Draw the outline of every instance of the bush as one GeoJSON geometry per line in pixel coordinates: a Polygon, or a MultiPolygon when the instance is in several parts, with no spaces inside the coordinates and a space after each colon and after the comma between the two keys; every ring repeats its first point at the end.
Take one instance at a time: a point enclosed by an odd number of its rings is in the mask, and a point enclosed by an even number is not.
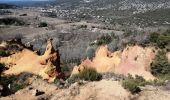
{"type": "Polygon", "coordinates": [[[132,94],[139,93],[141,90],[139,86],[145,86],[147,82],[146,83],[145,79],[142,79],[144,78],[140,76],[136,76],[134,79],[130,74],[127,79],[123,80],[122,85],[125,89],[129,90],[132,94]]]}
{"type": "Polygon", "coordinates": [[[149,41],[152,43],[156,44],[156,46],[158,46],[160,48],[166,48],[166,47],[170,42],[170,34],[168,30],[167,32],[165,32],[161,34],[155,33],[151,33],[149,37],[149,41]]]}
{"type": "Polygon", "coordinates": [[[160,35],[157,41],[157,45],[161,48],[165,48],[170,42],[170,33],[169,35],[163,34],[161,35],[160,35]]]}
{"type": "Polygon", "coordinates": [[[49,25],[45,22],[40,22],[39,25],[39,27],[47,27],[49,25]]]}
{"type": "Polygon", "coordinates": [[[2,76],[0,80],[0,83],[3,87],[2,94],[0,95],[5,96],[7,96],[12,94],[18,91],[19,90],[24,88],[29,85],[29,81],[26,79],[30,79],[28,78],[32,77],[32,74],[28,73],[22,73],[18,75],[16,75],[2,76]]]}
{"type": "Polygon", "coordinates": [[[0,56],[7,56],[8,55],[6,51],[2,50],[0,50],[0,56]]]}
{"type": "Polygon", "coordinates": [[[66,65],[62,66],[61,67],[61,71],[64,72],[69,72],[70,70],[68,66],[66,65]]]}
{"type": "Polygon", "coordinates": [[[81,25],[80,28],[85,28],[86,30],[87,26],[88,25],[81,25]]]}
{"type": "Polygon", "coordinates": [[[151,33],[149,37],[150,42],[156,43],[159,36],[159,34],[157,33],[151,33]]]}
{"type": "Polygon", "coordinates": [[[160,76],[168,74],[170,74],[170,65],[168,61],[168,59],[166,55],[166,52],[162,50],[163,51],[158,51],[158,52],[152,64],[151,65],[151,73],[156,76],[160,76]]]}
{"type": "Polygon", "coordinates": [[[85,68],[85,69],[77,74],[73,75],[69,78],[68,77],[67,82],[71,84],[72,83],[78,82],[79,80],[92,81],[98,81],[102,79],[102,75],[98,73],[97,72],[95,69],[91,68],[85,68]]]}
{"type": "Polygon", "coordinates": [[[67,79],[67,82],[69,85],[79,81],[80,79],[78,75],[76,74],[74,75],[73,75],[67,79]]]}
{"type": "Polygon", "coordinates": [[[0,63],[0,76],[1,74],[4,70],[5,69],[5,65],[0,63]]]}
{"type": "Polygon", "coordinates": [[[25,87],[29,85],[26,83],[14,83],[12,84],[11,85],[11,90],[10,88],[11,93],[14,93],[21,89],[25,88],[25,87]]]}
{"type": "Polygon", "coordinates": [[[84,80],[87,81],[98,81],[102,78],[101,74],[97,73],[97,71],[95,69],[91,68],[86,68],[78,74],[78,76],[79,78],[84,80]]]}
{"type": "Polygon", "coordinates": [[[111,36],[107,34],[108,35],[103,35],[99,38],[97,40],[97,45],[103,45],[108,44],[112,42],[112,37],[111,36]]]}
{"type": "Polygon", "coordinates": [[[25,21],[24,23],[23,21],[16,18],[9,17],[7,18],[1,18],[0,20],[0,24],[3,25],[25,25],[25,21]]]}

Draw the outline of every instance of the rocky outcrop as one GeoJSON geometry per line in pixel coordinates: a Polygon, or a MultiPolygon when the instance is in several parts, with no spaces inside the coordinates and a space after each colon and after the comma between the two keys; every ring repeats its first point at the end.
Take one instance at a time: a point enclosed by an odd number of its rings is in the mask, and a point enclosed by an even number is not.
{"type": "Polygon", "coordinates": [[[168,60],[170,63],[170,52],[167,53],[168,60]]]}
{"type": "Polygon", "coordinates": [[[59,51],[55,51],[52,45],[52,39],[49,39],[47,45],[46,50],[44,54],[45,55],[38,55],[33,51],[31,49],[25,48],[21,51],[11,55],[7,57],[1,57],[0,59],[0,63],[4,63],[5,65],[9,67],[9,69],[5,71],[4,72],[5,75],[14,74],[19,74],[23,72],[33,73],[34,74],[39,75],[44,78],[42,79],[48,79],[46,80],[53,81],[56,77],[59,78],[60,78],[64,75],[61,73],[60,64],[60,60],[59,51]]]}
{"type": "Polygon", "coordinates": [[[117,74],[122,74],[126,75],[130,74],[134,76],[137,75],[142,76],[146,79],[154,79],[154,77],[150,72],[150,65],[152,62],[155,56],[156,52],[155,48],[151,47],[147,47],[145,48],[135,45],[137,46],[130,46],[126,47],[123,51],[117,51],[112,53],[108,50],[107,46],[102,46],[97,49],[95,56],[92,60],[87,59],[82,62],[79,66],[75,66],[75,67],[73,70],[72,74],[75,74],[79,72],[85,68],[86,67],[90,67],[94,68],[100,73],[109,72],[113,72],[117,74]]]}

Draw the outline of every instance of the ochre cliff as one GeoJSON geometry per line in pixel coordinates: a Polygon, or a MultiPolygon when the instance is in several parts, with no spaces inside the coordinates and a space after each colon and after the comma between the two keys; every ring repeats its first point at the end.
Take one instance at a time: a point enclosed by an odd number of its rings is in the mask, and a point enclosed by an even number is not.
{"type": "Polygon", "coordinates": [[[89,60],[88,58],[82,62],[79,66],[75,66],[73,70],[72,74],[75,74],[81,71],[86,67],[90,67],[94,68],[100,73],[109,72],[113,72],[117,74],[122,74],[126,75],[130,74],[134,76],[137,75],[142,76],[146,79],[154,79],[154,77],[150,72],[150,65],[152,62],[156,54],[156,52],[155,48],[151,47],[148,47],[144,48],[140,46],[136,45],[137,46],[129,46],[122,50],[111,53],[108,49],[107,46],[103,46],[99,47],[96,51],[95,56],[92,60],[89,60]]]}
{"type": "Polygon", "coordinates": [[[52,81],[57,77],[59,78],[63,76],[62,72],[61,74],[60,63],[60,59],[59,52],[54,50],[53,46],[52,45],[52,40],[50,39],[49,38],[46,49],[45,54],[40,56],[36,54],[36,53],[29,49],[24,48],[22,51],[18,52],[7,57],[1,57],[0,59],[0,63],[4,63],[9,69],[5,71],[4,72],[5,75],[15,74],[19,74],[23,72],[26,72],[34,74],[39,75],[44,79],[46,79],[50,81],[52,81]]]}

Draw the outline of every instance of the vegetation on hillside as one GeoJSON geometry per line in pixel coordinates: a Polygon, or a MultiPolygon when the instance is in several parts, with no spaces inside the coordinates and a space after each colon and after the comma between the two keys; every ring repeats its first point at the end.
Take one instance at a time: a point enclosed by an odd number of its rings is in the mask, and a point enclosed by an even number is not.
{"type": "Polygon", "coordinates": [[[14,8],[12,9],[16,8],[16,6],[7,4],[0,4],[0,9],[9,9],[14,8]]]}
{"type": "Polygon", "coordinates": [[[158,52],[152,64],[151,65],[151,73],[156,76],[159,77],[166,76],[170,75],[170,62],[169,64],[168,59],[166,55],[166,52],[162,50],[163,51],[158,51],[158,52]]]}
{"type": "Polygon", "coordinates": [[[150,42],[154,44],[160,48],[163,49],[164,48],[168,48],[168,47],[170,43],[170,32],[168,31],[165,32],[161,34],[157,33],[151,33],[149,37],[150,42]]]}
{"type": "Polygon", "coordinates": [[[28,73],[22,73],[18,75],[1,76],[0,83],[3,87],[3,90],[1,92],[1,96],[7,96],[12,94],[18,91],[19,90],[24,88],[29,85],[28,80],[27,82],[28,77],[32,77],[32,75],[28,73]]]}
{"type": "Polygon", "coordinates": [[[91,81],[98,81],[102,79],[102,75],[98,73],[95,69],[91,68],[85,68],[85,69],[81,71],[77,74],[73,75],[67,80],[69,84],[70,83],[74,83],[80,80],[91,81]]]}
{"type": "Polygon", "coordinates": [[[108,44],[112,42],[112,37],[110,35],[106,34],[107,35],[103,35],[97,39],[97,43],[95,44],[100,45],[104,45],[108,44]]]}
{"type": "Polygon", "coordinates": [[[25,25],[25,22],[17,18],[11,17],[7,17],[5,18],[1,18],[0,21],[0,25],[19,25],[17,26],[25,25]]]}
{"type": "Polygon", "coordinates": [[[0,58],[2,56],[3,57],[8,55],[8,54],[5,50],[1,50],[0,48],[0,58]]]}
{"type": "Polygon", "coordinates": [[[139,93],[141,91],[140,86],[145,86],[147,83],[144,78],[140,76],[136,76],[135,78],[130,75],[124,80],[123,79],[122,85],[125,89],[129,90],[132,94],[139,93]]]}
{"type": "Polygon", "coordinates": [[[38,26],[39,27],[47,27],[49,25],[45,22],[40,22],[38,26]]]}

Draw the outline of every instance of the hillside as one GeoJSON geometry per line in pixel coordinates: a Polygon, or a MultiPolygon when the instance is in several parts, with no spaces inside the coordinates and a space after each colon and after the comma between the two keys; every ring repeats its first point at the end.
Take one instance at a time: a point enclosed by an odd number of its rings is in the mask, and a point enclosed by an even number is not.
{"type": "MultiPolygon", "coordinates": [[[[170,91],[169,90],[169,81],[165,80],[161,83],[157,83],[156,78],[161,81],[158,77],[153,76],[151,72],[151,68],[150,63],[153,62],[156,57],[155,54],[158,52],[154,52],[155,48],[151,47],[144,48],[139,46],[131,46],[126,48],[122,51],[117,51],[112,53],[108,50],[106,46],[102,46],[97,49],[96,54],[92,61],[88,60],[83,61],[79,67],[74,67],[72,74],[66,80],[60,76],[60,62],[59,65],[54,65],[57,63],[55,59],[60,59],[58,55],[57,57],[49,40],[46,51],[43,56],[39,56],[26,47],[23,46],[23,50],[9,56],[0,58],[0,63],[4,63],[7,68],[9,69],[5,69],[2,74],[1,79],[6,79],[0,81],[2,88],[1,93],[2,95],[1,100],[12,100],[14,99],[19,100],[23,100],[23,94],[26,99],[38,100],[40,99],[57,100],[55,99],[64,100],[87,100],[91,99],[96,100],[106,100],[104,99],[112,100],[113,98],[116,100],[129,100],[133,99],[138,100],[144,100],[142,99],[152,100],[153,98],[157,99],[168,100],[170,91]],[[86,68],[93,68],[102,75],[102,79],[93,81],[90,79],[95,79],[95,72],[92,73],[88,72],[81,74],[86,68]],[[133,87],[131,88],[135,90],[131,90],[130,86],[127,88],[123,85],[126,80],[128,85],[132,84],[135,86],[138,84],[137,87],[133,87]],[[73,75],[86,75],[83,80],[80,76],[77,78],[73,75]],[[133,75],[136,79],[131,78],[127,74],[133,75]],[[140,83],[128,83],[128,81],[132,82],[135,81],[140,83]],[[145,85],[140,85],[143,81],[145,85]],[[5,90],[8,86],[9,90],[5,90]],[[139,87],[140,91],[136,89],[139,87]],[[144,76],[144,79],[141,77],[140,76],[144,76]],[[87,80],[85,77],[89,77],[87,80]],[[139,76],[134,76],[138,74],[139,76]],[[9,84],[11,85],[9,88],[9,84]],[[49,80],[47,81],[43,80],[49,80]]],[[[1,44],[1,49],[15,44],[13,43],[9,45],[1,44]]],[[[167,57],[169,58],[169,53],[166,53],[167,57]]],[[[17,45],[22,46],[21,44],[17,45]]]]}
{"type": "Polygon", "coordinates": [[[36,0],[8,1],[0,1],[0,100],[85,100],[169,100],[170,96],[170,0],[53,0],[47,1],[36,0]]]}
{"type": "MultiPolygon", "coordinates": [[[[94,19],[92,20],[96,19],[107,23],[122,24],[128,25],[133,23],[126,22],[126,20],[132,20],[134,23],[136,20],[137,19],[141,21],[150,19],[148,20],[153,21],[147,23],[147,21],[140,23],[144,23],[147,25],[142,25],[144,26],[148,26],[147,24],[152,25],[154,25],[155,21],[154,19],[151,19],[153,17],[157,19],[155,20],[162,20],[158,18],[157,18],[151,14],[148,14],[153,11],[156,12],[164,11],[160,13],[162,13],[167,11],[170,6],[170,1],[168,0],[144,0],[100,0],[57,0],[54,6],[55,9],[53,9],[53,15],[60,18],[65,18],[78,21],[76,20],[87,19],[85,20],[94,19]],[[147,17],[143,17],[143,19],[133,17],[139,14],[143,15],[144,12],[144,15],[147,15],[147,17]],[[119,21],[120,20],[121,20],[125,21],[124,23],[119,21]],[[166,9],[166,11],[163,10],[166,9]]],[[[168,22],[170,21],[165,20],[161,23],[158,24],[164,25],[166,21],[168,22]]],[[[168,15],[164,16],[164,17],[168,18],[169,15],[167,12],[168,15]]],[[[135,24],[139,25],[137,21],[135,24]]]]}

